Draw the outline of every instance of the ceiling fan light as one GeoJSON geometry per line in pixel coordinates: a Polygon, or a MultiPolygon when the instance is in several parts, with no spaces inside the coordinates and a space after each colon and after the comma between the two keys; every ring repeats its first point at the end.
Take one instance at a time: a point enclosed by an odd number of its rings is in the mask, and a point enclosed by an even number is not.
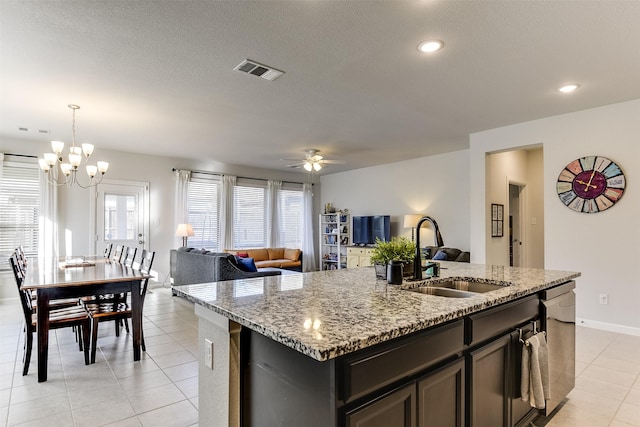
{"type": "Polygon", "coordinates": [[[320,163],[316,162],[314,163],[313,164],[313,168],[316,172],[321,170],[322,166],[320,163]]]}
{"type": "Polygon", "coordinates": [[[305,161],[303,168],[304,166],[304,169],[310,172],[311,171],[313,167],[311,163],[307,161],[306,163],[305,161]]]}

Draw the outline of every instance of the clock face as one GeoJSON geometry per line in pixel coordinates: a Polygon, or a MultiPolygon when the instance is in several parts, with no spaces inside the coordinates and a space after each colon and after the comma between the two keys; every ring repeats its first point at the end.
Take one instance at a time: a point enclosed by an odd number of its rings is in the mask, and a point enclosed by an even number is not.
{"type": "Polygon", "coordinates": [[[609,159],[601,156],[588,156],[575,160],[567,165],[560,174],[557,181],[557,192],[560,199],[566,206],[575,211],[586,213],[594,213],[603,211],[611,207],[622,197],[626,183],[624,174],[619,166],[609,159]]]}

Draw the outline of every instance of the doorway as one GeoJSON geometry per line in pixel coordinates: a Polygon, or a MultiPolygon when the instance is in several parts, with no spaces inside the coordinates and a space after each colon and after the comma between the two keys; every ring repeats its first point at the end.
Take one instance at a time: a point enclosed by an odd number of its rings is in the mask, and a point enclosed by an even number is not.
{"type": "Polygon", "coordinates": [[[139,253],[143,248],[148,250],[149,220],[149,186],[147,182],[106,180],[97,186],[95,196],[95,253],[100,255],[109,244],[137,247],[139,253]]]}
{"type": "Polygon", "coordinates": [[[525,186],[517,183],[509,182],[509,265],[513,267],[527,267],[524,256],[525,248],[523,244],[523,228],[524,200],[525,202],[524,194],[525,186]]]}

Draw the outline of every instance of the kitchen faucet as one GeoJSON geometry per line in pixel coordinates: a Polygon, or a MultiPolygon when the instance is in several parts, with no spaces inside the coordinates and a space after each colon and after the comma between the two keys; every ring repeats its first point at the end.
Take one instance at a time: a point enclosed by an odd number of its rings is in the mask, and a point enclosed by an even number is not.
{"type": "Polygon", "coordinates": [[[434,236],[436,247],[444,246],[443,240],[437,223],[434,219],[428,216],[421,217],[416,226],[416,250],[414,260],[414,267],[413,276],[414,280],[418,280],[422,279],[422,271],[420,239],[420,229],[423,223],[426,221],[430,222],[433,227],[434,231],[434,236]]]}

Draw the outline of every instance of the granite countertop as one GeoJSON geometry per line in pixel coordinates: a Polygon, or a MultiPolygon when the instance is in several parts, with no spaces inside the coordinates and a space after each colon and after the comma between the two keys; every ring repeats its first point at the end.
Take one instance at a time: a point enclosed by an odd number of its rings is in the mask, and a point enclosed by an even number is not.
{"type": "Polygon", "coordinates": [[[177,286],[172,287],[176,294],[213,311],[319,361],[325,361],[373,345],[439,324],[549,288],[580,276],[578,272],[506,267],[441,261],[441,277],[415,282],[404,281],[403,285],[388,285],[386,280],[376,280],[373,267],[368,267],[254,278],[231,281],[177,286]],[[445,281],[452,278],[503,285],[504,288],[466,298],[450,298],[410,292],[405,289],[431,282],[445,281]]]}

